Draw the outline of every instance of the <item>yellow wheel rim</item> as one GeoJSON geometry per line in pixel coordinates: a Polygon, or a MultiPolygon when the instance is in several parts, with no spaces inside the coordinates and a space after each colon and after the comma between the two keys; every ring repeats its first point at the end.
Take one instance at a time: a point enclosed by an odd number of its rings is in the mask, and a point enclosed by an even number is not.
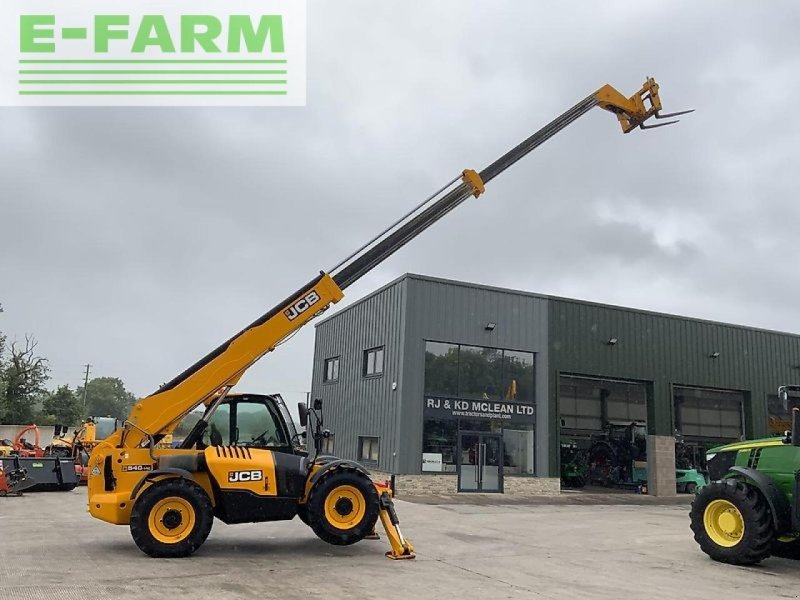
{"type": "Polygon", "coordinates": [[[353,486],[345,485],[334,488],[329,494],[325,501],[325,513],[326,519],[333,527],[343,530],[348,530],[358,525],[364,517],[366,510],[366,500],[362,492],[353,486]]]}
{"type": "Polygon", "coordinates": [[[150,512],[148,519],[149,531],[156,540],[162,543],[171,544],[179,543],[189,537],[195,525],[195,512],[191,504],[185,499],[178,497],[168,497],[157,502],[150,512]]]}
{"type": "Polygon", "coordinates": [[[704,527],[711,540],[718,545],[724,547],[732,547],[738,544],[744,536],[745,527],[744,520],[740,511],[733,503],[723,499],[717,499],[708,504],[704,512],[704,527]]]}

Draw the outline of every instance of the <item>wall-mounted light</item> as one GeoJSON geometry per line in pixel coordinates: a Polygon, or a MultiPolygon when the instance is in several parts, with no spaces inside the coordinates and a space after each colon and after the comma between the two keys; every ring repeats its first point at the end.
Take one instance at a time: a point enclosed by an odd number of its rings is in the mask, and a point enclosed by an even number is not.
{"type": "Polygon", "coordinates": [[[709,358],[715,359],[719,357],[720,356],[720,352],[716,351],[709,354],[709,358]]]}
{"type": "Polygon", "coordinates": [[[618,340],[616,337],[610,337],[606,342],[607,345],[612,346],[617,344],[618,340]]]}
{"type": "Polygon", "coordinates": [[[492,322],[488,322],[485,326],[485,330],[488,331],[492,331],[495,329],[496,325],[496,323],[492,322]]]}

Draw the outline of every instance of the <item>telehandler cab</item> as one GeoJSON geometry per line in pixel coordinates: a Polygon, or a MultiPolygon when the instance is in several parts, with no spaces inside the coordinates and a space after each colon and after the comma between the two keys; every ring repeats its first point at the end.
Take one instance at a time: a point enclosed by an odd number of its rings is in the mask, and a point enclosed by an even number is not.
{"type": "Polygon", "coordinates": [[[649,77],[641,89],[628,98],[609,85],[603,86],[481,171],[465,170],[439,190],[328,271],[324,271],[286,299],[136,405],[121,428],[95,447],[89,461],[88,504],[92,516],[114,524],[129,524],[134,541],[149,556],[178,557],[191,555],[208,537],[214,516],[227,523],[287,520],[297,515],[324,541],[340,545],[352,544],[374,533],[374,525],[379,517],[391,543],[390,558],[414,558],[413,546],[400,532],[389,486],[372,482],[366,469],[355,462],[319,455],[324,435],[318,400],[308,413],[301,407],[301,417],[315,419],[313,457],[297,447],[297,437],[285,407],[272,396],[229,394],[233,387],[252,364],[343,297],[344,290],[464,201],[484,193],[484,185],[595,106],[616,114],[624,133],[659,126],[645,124],[649,119],[676,116],[662,114],[657,82],[649,77]],[[205,411],[179,448],[159,448],[158,443],[201,405],[205,411]]]}

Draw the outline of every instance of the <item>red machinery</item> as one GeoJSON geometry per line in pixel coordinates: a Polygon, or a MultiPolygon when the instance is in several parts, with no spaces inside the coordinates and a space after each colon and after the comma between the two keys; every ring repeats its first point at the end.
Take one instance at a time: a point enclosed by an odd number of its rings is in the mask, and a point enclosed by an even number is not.
{"type": "Polygon", "coordinates": [[[40,436],[38,427],[34,424],[32,424],[22,429],[13,440],[12,445],[14,452],[23,457],[42,457],[46,454],[44,450],[40,445],[40,436]],[[33,431],[35,436],[33,445],[27,442],[22,436],[28,432],[33,431]]]}
{"type": "Polygon", "coordinates": [[[11,495],[21,495],[23,490],[35,485],[34,481],[27,477],[27,471],[24,469],[18,469],[4,470],[2,462],[0,462],[0,497],[11,495]]]}

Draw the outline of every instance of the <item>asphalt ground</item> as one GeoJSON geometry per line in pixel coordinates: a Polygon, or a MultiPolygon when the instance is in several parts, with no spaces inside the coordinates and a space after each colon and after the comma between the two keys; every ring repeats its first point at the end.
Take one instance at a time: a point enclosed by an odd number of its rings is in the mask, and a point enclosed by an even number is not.
{"type": "Polygon", "coordinates": [[[396,501],[403,531],[418,547],[416,561],[392,561],[384,557],[386,541],[364,541],[349,547],[330,547],[297,519],[288,522],[228,526],[217,521],[206,544],[190,559],[152,559],[139,552],[126,528],[93,520],[86,511],[85,489],[68,492],[30,493],[20,498],[0,498],[0,600],[160,598],[224,599],[240,598],[279,599],[337,598],[492,599],[518,598],[579,599],[711,599],[798,598],[800,594],[800,563],[770,557],[759,566],[746,568],[714,563],[698,550],[689,530],[687,499],[667,504],[641,498],[607,495],[601,504],[584,495],[575,500],[560,499],[519,501],[497,496],[437,497],[411,502],[396,501]]]}

